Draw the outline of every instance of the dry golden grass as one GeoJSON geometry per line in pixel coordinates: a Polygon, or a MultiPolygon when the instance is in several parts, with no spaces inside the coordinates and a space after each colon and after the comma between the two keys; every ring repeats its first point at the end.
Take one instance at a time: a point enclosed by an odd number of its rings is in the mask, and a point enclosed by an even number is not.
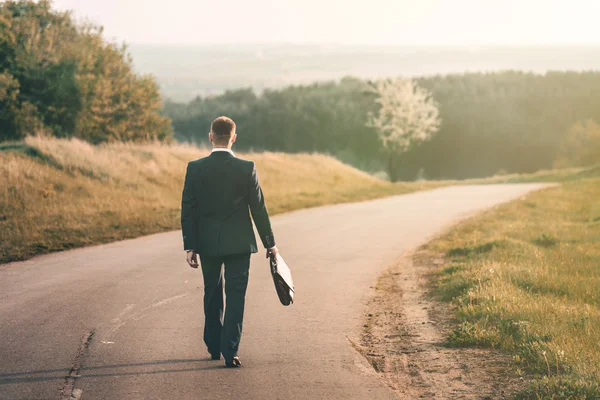
{"type": "MultiPolygon", "coordinates": [[[[186,145],[138,144],[125,144],[121,143],[93,146],[83,141],[34,137],[28,137],[24,143],[5,144],[0,146],[0,263],[25,259],[38,254],[144,235],[179,228],[180,196],[187,162],[208,154],[209,150],[186,145]]],[[[328,156],[312,154],[251,153],[239,155],[256,162],[270,212],[274,214],[297,209],[335,203],[365,200],[383,196],[436,187],[443,183],[429,182],[405,184],[390,184],[348,166],[328,156]]]]}
{"type": "Polygon", "coordinates": [[[536,375],[536,379],[517,398],[546,399],[600,399],[600,178],[591,177],[568,182],[559,187],[542,191],[495,209],[460,225],[444,236],[430,243],[427,248],[433,251],[446,253],[448,262],[439,272],[436,291],[443,299],[455,301],[461,324],[449,338],[454,345],[474,345],[500,347],[512,353],[517,373],[536,375]]]}

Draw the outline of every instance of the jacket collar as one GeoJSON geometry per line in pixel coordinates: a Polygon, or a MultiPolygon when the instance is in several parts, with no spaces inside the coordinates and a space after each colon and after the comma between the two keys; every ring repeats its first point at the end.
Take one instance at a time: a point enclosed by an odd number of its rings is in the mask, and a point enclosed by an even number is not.
{"type": "Polygon", "coordinates": [[[213,148],[211,154],[221,152],[226,152],[230,154],[235,157],[235,155],[233,151],[229,149],[225,148],[213,148]]]}

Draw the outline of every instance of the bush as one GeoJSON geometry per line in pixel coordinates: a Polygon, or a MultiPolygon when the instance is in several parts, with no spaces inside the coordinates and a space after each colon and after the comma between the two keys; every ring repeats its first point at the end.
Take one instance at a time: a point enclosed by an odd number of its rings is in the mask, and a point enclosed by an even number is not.
{"type": "Polygon", "coordinates": [[[539,236],[533,240],[533,243],[541,247],[547,248],[556,246],[558,243],[558,239],[553,236],[553,235],[545,233],[544,233],[539,236]]]}
{"type": "Polygon", "coordinates": [[[132,141],[165,140],[172,136],[171,120],[161,115],[162,104],[157,85],[152,78],[135,75],[125,47],[105,42],[101,35],[103,28],[91,25],[76,26],[69,12],[58,12],[51,9],[49,1],[19,0],[0,4],[0,140],[20,139],[28,135],[42,132],[58,137],[78,137],[94,143],[109,141],[132,141]]]}

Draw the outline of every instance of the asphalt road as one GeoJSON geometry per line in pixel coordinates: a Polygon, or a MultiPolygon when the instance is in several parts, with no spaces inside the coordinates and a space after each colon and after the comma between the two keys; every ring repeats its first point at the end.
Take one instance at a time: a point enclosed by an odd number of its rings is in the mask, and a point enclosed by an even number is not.
{"type": "Polygon", "coordinates": [[[240,352],[243,368],[233,370],[223,368],[222,362],[210,361],[202,341],[202,273],[186,266],[179,231],[39,257],[28,261],[0,266],[0,399],[211,399],[232,398],[255,399],[389,399],[396,397],[351,345],[359,336],[366,303],[379,274],[404,252],[417,246],[442,229],[474,212],[519,197],[544,185],[495,185],[451,187],[368,202],[324,207],[294,212],[275,217],[272,222],[280,251],[292,269],[297,290],[296,303],[287,308],[279,304],[262,251],[252,259],[244,329],[240,352]]]}

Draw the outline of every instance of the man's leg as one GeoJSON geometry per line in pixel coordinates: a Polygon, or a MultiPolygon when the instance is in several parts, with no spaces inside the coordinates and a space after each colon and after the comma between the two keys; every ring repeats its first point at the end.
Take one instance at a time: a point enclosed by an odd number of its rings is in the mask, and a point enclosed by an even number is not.
{"type": "Polygon", "coordinates": [[[221,340],[221,352],[226,361],[231,361],[237,354],[241,337],[245,300],[245,296],[248,283],[250,260],[250,254],[244,254],[240,255],[232,255],[224,257],[225,269],[225,287],[226,301],[225,316],[221,340]]]}
{"type": "Polygon", "coordinates": [[[200,258],[202,271],[204,280],[204,311],[205,315],[204,334],[204,340],[209,352],[214,356],[220,354],[220,340],[222,332],[224,303],[223,298],[223,276],[222,269],[223,259],[220,257],[207,257],[201,256],[200,258]]]}

